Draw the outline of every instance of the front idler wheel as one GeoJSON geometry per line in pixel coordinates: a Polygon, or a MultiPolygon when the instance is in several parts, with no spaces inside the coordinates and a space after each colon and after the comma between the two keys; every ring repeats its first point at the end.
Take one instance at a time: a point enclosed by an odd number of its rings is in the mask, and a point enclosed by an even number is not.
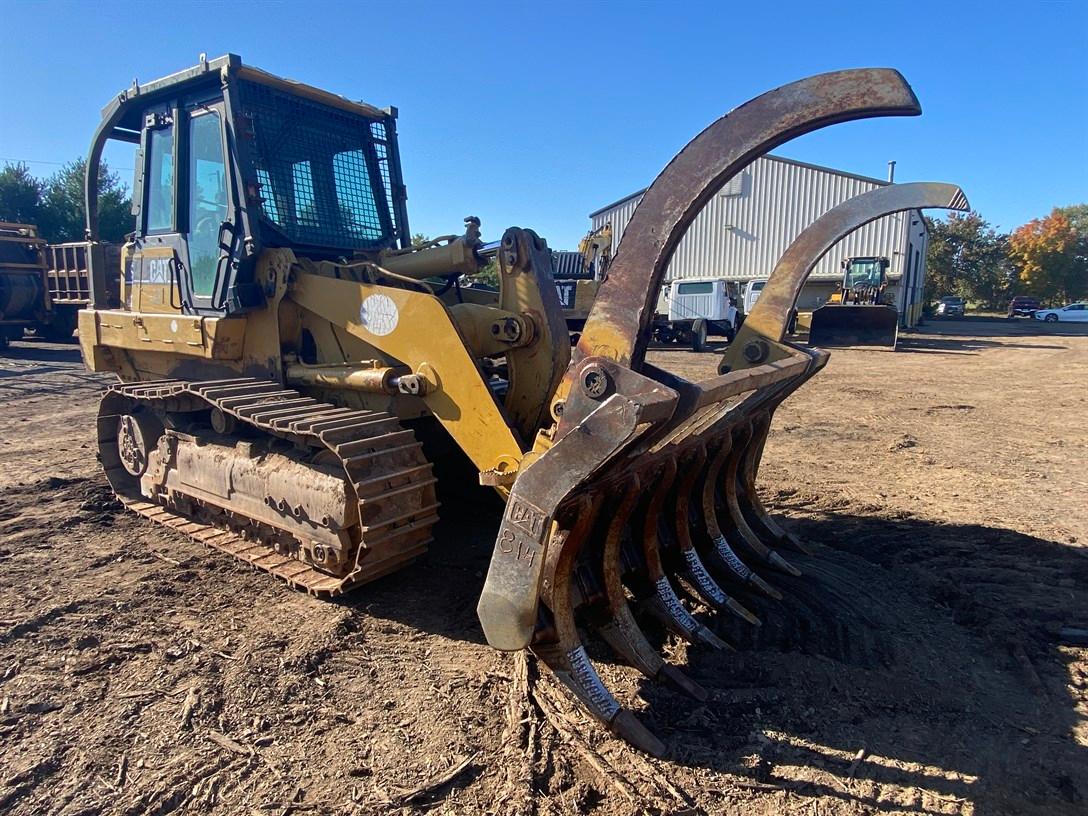
{"type": "Polygon", "coordinates": [[[144,412],[132,414],[123,414],[118,417],[117,438],[116,442],[118,455],[122,466],[129,475],[137,479],[141,477],[147,469],[150,451],[155,447],[162,432],[162,425],[144,412]]]}

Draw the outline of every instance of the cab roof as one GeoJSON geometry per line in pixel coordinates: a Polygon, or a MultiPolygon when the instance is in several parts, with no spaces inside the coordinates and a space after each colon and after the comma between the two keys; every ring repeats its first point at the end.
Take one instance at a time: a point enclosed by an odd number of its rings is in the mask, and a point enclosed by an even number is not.
{"type": "Polygon", "coordinates": [[[223,79],[234,77],[274,87],[280,90],[377,121],[396,116],[396,108],[381,109],[360,101],[354,101],[307,84],[280,77],[252,66],[244,65],[240,56],[232,53],[209,60],[203,57],[197,65],[143,84],[134,81],[132,86],[121,92],[102,109],[103,120],[111,117],[120,105],[124,111],[114,125],[124,130],[138,131],[142,124],[142,113],[147,106],[189,90],[221,83],[223,79]]]}

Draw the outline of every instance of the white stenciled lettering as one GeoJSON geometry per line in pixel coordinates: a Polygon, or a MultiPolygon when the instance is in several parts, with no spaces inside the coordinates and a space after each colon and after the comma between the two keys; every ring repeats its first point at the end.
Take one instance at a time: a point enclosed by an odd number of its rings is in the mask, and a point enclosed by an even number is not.
{"type": "Polygon", "coordinates": [[[709,600],[716,604],[723,605],[727,602],[727,598],[710,576],[695,551],[688,549],[684,553],[692,579],[700,591],[704,593],[709,600]]]}
{"type": "Polygon", "coordinates": [[[716,550],[719,555],[738,576],[745,580],[751,576],[752,572],[741,560],[731,548],[723,537],[719,537],[715,541],[716,550]]]}
{"type": "Polygon", "coordinates": [[[590,662],[582,645],[568,652],[567,657],[572,669],[573,678],[578,686],[587,696],[597,712],[606,719],[611,719],[619,709],[619,705],[605,687],[590,662]]]}
{"type": "Polygon", "coordinates": [[[698,623],[683,606],[666,578],[663,576],[656,581],[657,594],[668,612],[680,626],[690,633],[696,632],[700,627],[698,623]]]}

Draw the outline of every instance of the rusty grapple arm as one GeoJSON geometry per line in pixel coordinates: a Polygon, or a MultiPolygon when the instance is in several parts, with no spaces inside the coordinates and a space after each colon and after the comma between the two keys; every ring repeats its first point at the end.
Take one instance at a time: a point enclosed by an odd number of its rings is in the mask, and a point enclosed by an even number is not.
{"type": "Polygon", "coordinates": [[[772,520],[755,496],[754,479],[774,408],[827,361],[827,353],[783,343],[788,317],[805,278],[828,246],[865,222],[900,209],[967,206],[962,192],[948,185],[907,185],[879,189],[832,209],[797,238],[774,271],[758,303],[713,379],[694,384],[644,363],[655,296],[679,240],[710,197],[750,161],[787,140],[829,124],[867,117],[921,113],[916,97],[898,71],[865,68],[820,75],[766,93],[719,119],[684,148],[649,187],[626,229],[606,279],[601,286],[574,356],[550,406],[556,425],[541,434],[512,488],[477,611],[490,645],[507,651],[530,647],[601,722],[636,746],[659,756],[665,747],[607,691],[581,645],[576,620],[596,628],[619,656],[651,678],[667,681],[697,699],[707,693],[658,655],[636,624],[633,606],[681,638],[713,648],[730,647],[690,612],[682,596],[757,625],[759,620],[737,599],[746,592],[781,598],[778,590],[757,571],[799,573],[779,551],[801,546],[772,520]]]}

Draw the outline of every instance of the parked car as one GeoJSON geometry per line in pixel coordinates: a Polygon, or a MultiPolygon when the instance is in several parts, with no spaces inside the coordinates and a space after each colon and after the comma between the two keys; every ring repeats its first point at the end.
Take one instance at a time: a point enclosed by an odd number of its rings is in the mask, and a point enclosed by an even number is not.
{"type": "Polygon", "coordinates": [[[1038,310],[1034,314],[1035,319],[1049,323],[1062,322],[1088,322],[1088,302],[1077,302],[1059,308],[1038,310]]]}
{"type": "Polygon", "coordinates": [[[1036,298],[1028,296],[1014,296],[1009,303],[1008,316],[1010,319],[1018,316],[1031,316],[1042,306],[1036,298]]]}
{"type": "Polygon", "coordinates": [[[965,302],[962,298],[953,296],[942,297],[936,308],[936,315],[944,317],[963,317],[965,312],[965,302]]]}

